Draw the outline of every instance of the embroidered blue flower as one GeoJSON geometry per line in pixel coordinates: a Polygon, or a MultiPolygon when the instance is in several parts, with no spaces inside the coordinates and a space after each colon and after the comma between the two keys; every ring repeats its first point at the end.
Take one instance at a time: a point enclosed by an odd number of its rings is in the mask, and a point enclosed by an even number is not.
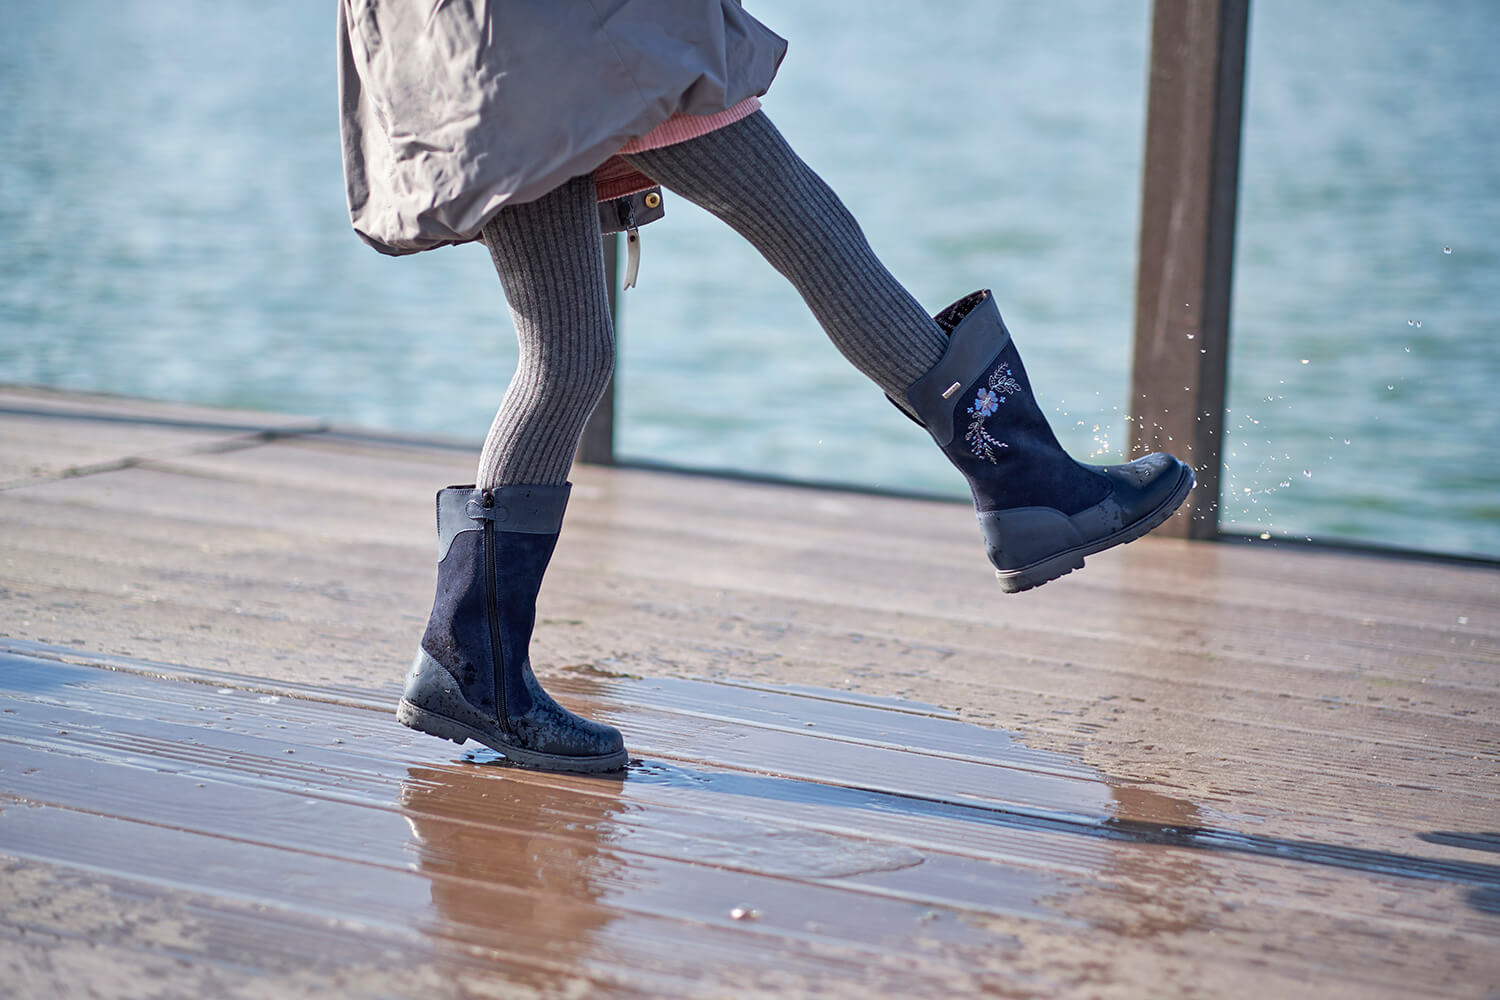
{"type": "Polygon", "coordinates": [[[1012,374],[1008,363],[1001,363],[989,373],[985,384],[978,389],[972,406],[968,408],[968,414],[972,419],[964,438],[975,456],[991,463],[997,462],[999,450],[1009,448],[1007,443],[997,438],[985,427],[984,422],[998,411],[999,407],[1007,402],[1008,394],[1021,393],[1022,387],[1012,374]]]}

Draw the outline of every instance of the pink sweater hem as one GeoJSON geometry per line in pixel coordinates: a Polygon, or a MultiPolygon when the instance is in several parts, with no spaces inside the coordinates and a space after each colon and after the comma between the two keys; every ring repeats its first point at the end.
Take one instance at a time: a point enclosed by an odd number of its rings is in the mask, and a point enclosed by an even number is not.
{"type": "Polygon", "coordinates": [[[738,121],[760,109],[761,105],[757,97],[752,96],[725,110],[711,115],[690,115],[677,113],[645,135],[630,140],[618,152],[624,154],[641,152],[674,144],[696,138],[738,121]]]}
{"type": "MultiPolygon", "coordinates": [[[[721,112],[709,115],[676,114],[646,134],[631,140],[618,150],[619,154],[637,153],[694,139],[740,120],[760,109],[760,100],[752,96],[721,112]]],[[[605,201],[627,196],[656,186],[653,182],[616,155],[594,172],[598,200],[605,201]]]]}

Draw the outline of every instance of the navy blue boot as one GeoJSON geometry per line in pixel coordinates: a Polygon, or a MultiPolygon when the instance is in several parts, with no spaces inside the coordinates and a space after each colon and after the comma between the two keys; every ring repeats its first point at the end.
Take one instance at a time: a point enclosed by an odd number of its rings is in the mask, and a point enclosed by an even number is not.
{"type": "Polygon", "coordinates": [[[988,554],[1004,591],[1017,592],[1033,588],[1083,566],[1085,556],[1140,537],[1165,521],[1186,497],[1195,480],[1191,468],[1168,454],[1156,453],[1121,466],[1091,466],[1076,462],[1063,450],[1033,396],[1021,361],[989,290],[978,291],[953,304],[935,318],[951,339],[942,360],[907,389],[907,400],[923,425],[970,484],[988,554]]]}
{"type": "Polygon", "coordinates": [[[492,490],[453,486],[437,493],[439,564],[435,603],[397,711],[398,720],[409,727],[461,744],[471,738],[505,755],[513,763],[553,770],[598,772],[622,769],[629,760],[618,729],[581,718],[558,705],[539,685],[529,663],[529,643],[535,619],[535,601],[555,545],[571,487],[565,486],[508,486],[492,490]]]}

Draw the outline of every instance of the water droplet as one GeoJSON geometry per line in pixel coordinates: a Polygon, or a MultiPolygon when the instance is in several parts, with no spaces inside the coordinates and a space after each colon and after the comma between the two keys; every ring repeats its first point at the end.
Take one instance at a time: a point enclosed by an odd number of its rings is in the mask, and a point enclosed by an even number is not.
{"type": "Polygon", "coordinates": [[[1310,363],[1310,359],[1301,359],[1299,363],[1303,365],[1307,365],[1310,363]]]}
{"type": "Polygon", "coordinates": [[[1404,352],[1406,353],[1410,353],[1411,349],[1409,345],[1404,347],[1404,352]]]}
{"type": "Polygon", "coordinates": [[[1415,320],[1408,319],[1408,326],[1415,326],[1415,320]]]}
{"type": "Polygon", "coordinates": [[[1310,470],[1304,469],[1302,474],[1306,478],[1311,478],[1312,474],[1310,470]]]}
{"type": "Polygon", "coordinates": [[[1261,540],[1270,540],[1272,535],[1268,532],[1262,532],[1259,536],[1261,540]]]}
{"type": "Polygon", "coordinates": [[[1417,320],[1415,324],[1416,328],[1421,328],[1422,326],[1422,322],[1421,320],[1417,320]]]}
{"type": "Polygon", "coordinates": [[[1186,338],[1190,340],[1195,339],[1195,333],[1187,333],[1186,338]]]}
{"type": "Polygon", "coordinates": [[[1345,445],[1350,445],[1351,443],[1351,439],[1346,438],[1342,440],[1345,445]]]}
{"type": "Polygon", "coordinates": [[[1445,255],[1451,254],[1452,250],[1451,246],[1446,245],[1441,249],[1445,255]]]}
{"type": "Polygon", "coordinates": [[[1394,389],[1394,385],[1392,384],[1388,384],[1386,389],[1393,391],[1394,389]]]}
{"type": "Polygon", "coordinates": [[[735,907],[730,912],[730,916],[735,920],[751,920],[758,919],[760,915],[759,911],[752,908],[742,907],[735,907]]]}
{"type": "Polygon", "coordinates": [[[1466,625],[1470,622],[1468,616],[1457,616],[1457,624],[1462,625],[1466,625]]]}

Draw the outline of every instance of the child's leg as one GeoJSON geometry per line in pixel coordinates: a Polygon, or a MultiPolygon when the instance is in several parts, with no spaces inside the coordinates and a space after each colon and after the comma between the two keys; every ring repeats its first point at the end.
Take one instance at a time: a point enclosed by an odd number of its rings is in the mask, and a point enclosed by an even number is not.
{"type": "Polygon", "coordinates": [[[1104,469],[1077,463],[1062,449],[1030,391],[1019,356],[988,291],[972,294],[944,311],[951,340],[876,259],[851,216],[824,183],[795,155],[762,112],[692,140],[627,157],[644,173],[721,218],[753,244],[798,289],[837,348],[925,427],[970,484],[989,556],[1006,591],[1020,591],[1043,584],[1084,565],[1084,557],[1141,536],[1168,518],[1190,491],[1194,476],[1186,465],[1163,453],[1104,469]]]}
{"type": "Polygon", "coordinates": [[[529,659],[537,596],[556,544],[569,493],[566,479],[585,422],[607,384],[613,366],[613,338],[608,310],[594,183],[588,176],[564,184],[536,201],[503,209],[482,232],[512,308],[520,349],[518,367],[486,441],[477,474],[478,488],[457,485],[437,492],[439,559],[434,604],[396,712],[398,720],[411,728],[461,744],[472,738],[524,766],[587,772],[619,770],[629,759],[617,729],[587,720],[559,706],[538,683],[529,659]]]}
{"type": "Polygon", "coordinates": [[[614,337],[609,312],[594,182],[590,176],[570,180],[534,202],[505,207],[484,227],[483,234],[510,305],[519,343],[518,366],[484,444],[476,478],[480,489],[516,484],[555,485],[566,481],[585,424],[608,385],[614,366],[614,337]]]}
{"type": "Polygon", "coordinates": [[[759,111],[738,122],[692,140],[627,156],[632,164],[670,190],[707,209],[741,234],[792,282],[837,348],[858,368],[904,407],[907,388],[936,364],[946,350],[946,338],[929,314],[890,274],[873,253],[854,218],[822,179],[803,163],[764,114],[759,111]]]}

